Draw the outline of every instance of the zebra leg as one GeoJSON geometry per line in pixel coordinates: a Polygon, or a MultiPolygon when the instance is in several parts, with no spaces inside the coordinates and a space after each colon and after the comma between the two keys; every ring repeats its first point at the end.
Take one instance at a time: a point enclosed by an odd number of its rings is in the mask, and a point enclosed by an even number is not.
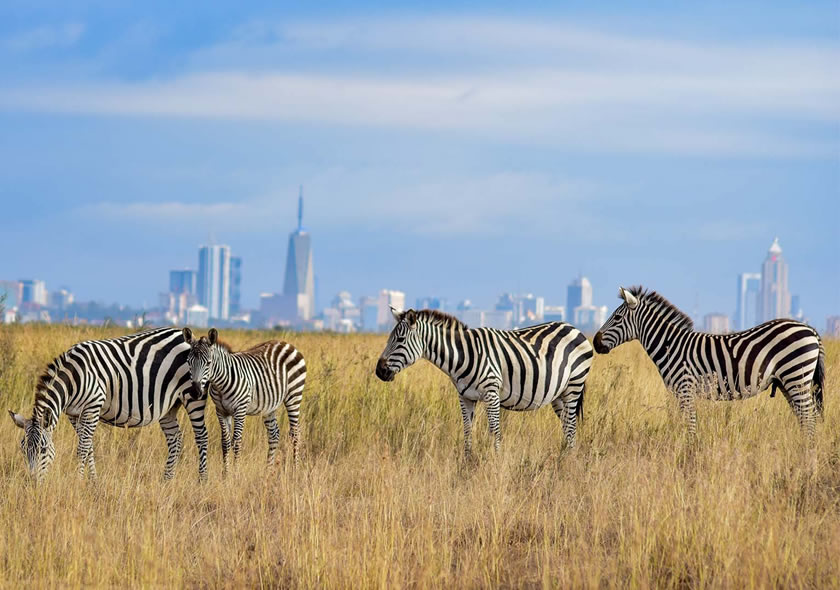
{"type": "Polygon", "coordinates": [[[815,408],[810,383],[806,386],[800,385],[789,388],[786,386],[781,387],[787,401],[797,419],[801,429],[805,435],[807,443],[813,447],[815,439],[815,408]]]}
{"type": "Polygon", "coordinates": [[[160,418],[159,423],[165,437],[168,449],[168,454],[164,474],[164,480],[171,480],[174,476],[176,466],[182,451],[182,435],[177,418],[177,414],[180,404],[176,404],[169,412],[160,418]]]}
{"type": "Polygon", "coordinates": [[[475,401],[467,399],[460,395],[459,398],[463,423],[464,439],[464,454],[466,459],[471,458],[472,447],[471,440],[472,424],[474,416],[475,405],[475,401]]]}
{"type": "Polygon", "coordinates": [[[491,391],[484,394],[483,400],[487,406],[486,410],[487,414],[489,430],[494,435],[494,448],[497,453],[500,449],[501,441],[500,416],[500,399],[498,395],[495,391],[491,391]]]}
{"type": "Polygon", "coordinates": [[[244,429],[244,423],[247,409],[243,407],[244,408],[237,408],[233,416],[233,446],[234,464],[236,464],[240,454],[242,437],[244,429]]]}
{"type": "Polygon", "coordinates": [[[299,463],[300,443],[300,427],[299,423],[300,413],[300,407],[303,389],[303,383],[301,383],[299,389],[291,394],[284,402],[289,422],[289,436],[291,440],[293,448],[293,457],[296,467],[299,463]]]}
{"type": "Polygon", "coordinates": [[[100,405],[85,411],[77,420],[75,426],[78,438],[78,443],[77,454],[79,462],[78,473],[80,477],[84,477],[85,465],[88,464],[88,475],[90,479],[96,479],[96,472],[93,454],[93,436],[97,425],[99,421],[99,415],[100,405]]]}
{"type": "MultiPolygon", "coordinates": [[[[276,419],[276,415],[273,411],[271,414],[264,416],[263,420],[268,436],[268,451],[267,462],[270,467],[273,464],[276,451],[279,443],[280,435],[279,427],[276,419]]],[[[295,442],[295,460],[297,463],[297,446],[295,442]]]]}
{"type": "Polygon", "coordinates": [[[697,422],[694,390],[690,388],[683,388],[677,392],[677,396],[679,408],[687,427],[687,432],[690,440],[696,440],[697,434],[697,422]]]}
{"type": "Polygon", "coordinates": [[[182,397],[182,401],[190,419],[199,455],[199,479],[203,482],[207,477],[207,455],[208,435],[205,422],[205,416],[206,398],[193,399],[188,393],[182,397]]]}
{"type": "Polygon", "coordinates": [[[229,461],[228,457],[231,446],[231,438],[232,434],[229,422],[229,416],[222,415],[217,407],[215,411],[220,426],[223,467],[223,474],[226,475],[228,471],[229,461]]]}
{"type": "Polygon", "coordinates": [[[577,408],[583,387],[581,386],[574,389],[567,389],[551,403],[553,409],[557,417],[561,420],[565,437],[568,447],[573,448],[576,443],[577,417],[577,408]]]}

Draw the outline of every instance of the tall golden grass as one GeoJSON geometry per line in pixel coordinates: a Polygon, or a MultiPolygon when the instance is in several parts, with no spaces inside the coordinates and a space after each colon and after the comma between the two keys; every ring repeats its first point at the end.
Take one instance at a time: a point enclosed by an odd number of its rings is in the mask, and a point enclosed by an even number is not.
{"type": "MultiPolygon", "coordinates": [[[[166,445],[158,427],[122,430],[100,425],[95,438],[99,478],[95,483],[76,479],[75,434],[64,419],[55,434],[58,459],[40,487],[28,480],[19,448],[20,431],[6,417],[0,428],[1,538],[2,585],[96,586],[451,587],[840,587],[840,403],[837,399],[840,342],[828,342],[826,417],[818,425],[816,461],[810,460],[795,420],[783,398],[764,395],[741,403],[699,403],[699,445],[688,447],[674,401],[668,397],[654,368],[636,343],[596,358],[588,383],[584,422],[575,451],[564,448],[560,422],[549,409],[528,413],[502,413],[503,447],[496,456],[481,411],[475,434],[475,461],[463,462],[460,414],[455,392],[445,376],[426,363],[411,368],[386,385],[373,376],[373,365],[384,344],[384,336],[292,335],[292,339],[308,359],[309,377],[302,407],[305,456],[300,468],[293,469],[288,442],[281,449],[281,462],[268,471],[263,463],[267,447],[261,420],[248,419],[243,454],[235,474],[222,479],[217,421],[210,409],[210,481],[197,482],[196,452],[186,419],[182,414],[186,448],[174,482],[162,481],[166,445]]],[[[4,406],[30,413],[34,382],[48,360],[78,340],[116,335],[118,330],[29,325],[0,327],[0,398],[4,406]]],[[[237,349],[282,334],[230,332],[222,335],[237,349]]]]}

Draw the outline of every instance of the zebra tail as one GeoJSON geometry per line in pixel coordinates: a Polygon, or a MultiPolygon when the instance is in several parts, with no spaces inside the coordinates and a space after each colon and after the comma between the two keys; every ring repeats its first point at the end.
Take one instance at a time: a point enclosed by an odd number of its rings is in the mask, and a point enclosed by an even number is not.
{"type": "Polygon", "coordinates": [[[583,414],[584,398],[586,386],[584,382],[580,395],[576,409],[576,416],[580,426],[583,422],[583,414]]]}
{"type": "Polygon", "coordinates": [[[818,362],[813,376],[814,390],[814,396],[816,409],[819,416],[823,416],[824,410],[823,394],[825,377],[825,351],[821,339],[819,342],[819,351],[818,362]]]}

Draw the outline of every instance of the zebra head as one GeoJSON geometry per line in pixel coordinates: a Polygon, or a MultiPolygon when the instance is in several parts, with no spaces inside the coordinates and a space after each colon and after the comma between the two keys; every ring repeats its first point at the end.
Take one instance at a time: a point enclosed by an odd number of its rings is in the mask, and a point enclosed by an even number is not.
{"type": "Polygon", "coordinates": [[[33,415],[33,419],[27,419],[9,409],[10,415],[15,425],[23,430],[24,435],[20,443],[20,447],[25,459],[30,475],[39,481],[44,477],[55,457],[55,449],[52,438],[52,429],[43,425],[43,417],[33,415]]]}
{"type": "Polygon", "coordinates": [[[608,354],[610,350],[623,343],[639,337],[636,318],[641,300],[629,290],[619,287],[619,298],[624,301],[615,311],[596,334],[593,341],[595,350],[600,354],[608,354]]]}
{"type": "Polygon", "coordinates": [[[183,333],[186,343],[190,345],[190,350],[187,357],[187,360],[190,370],[194,387],[199,391],[201,395],[207,395],[209,388],[213,367],[213,349],[218,341],[218,331],[214,328],[210,329],[207,337],[202,337],[195,339],[190,328],[184,328],[183,333]]]}
{"type": "Polygon", "coordinates": [[[393,381],[398,372],[414,363],[422,354],[424,347],[424,341],[417,329],[417,313],[411,309],[404,312],[399,312],[392,307],[391,310],[395,320],[396,324],[391,333],[385,348],[377,363],[375,373],[378,378],[385,382],[393,381]]]}

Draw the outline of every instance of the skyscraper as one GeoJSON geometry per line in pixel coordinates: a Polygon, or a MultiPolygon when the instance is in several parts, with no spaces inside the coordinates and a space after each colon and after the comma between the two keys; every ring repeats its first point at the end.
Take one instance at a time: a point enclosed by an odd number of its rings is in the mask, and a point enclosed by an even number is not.
{"type": "Polygon", "coordinates": [[[782,256],[782,250],[778,242],[778,238],[775,238],[768,252],[762,267],[761,280],[761,292],[759,302],[761,321],[767,321],[778,318],[790,317],[790,294],[788,288],[788,267],[782,256]]]}
{"type": "Polygon", "coordinates": [[[22,292],[21,302],[46,306],[48,297],[46,287],[44,281],[40,280],[21,280],[20,282],[22,286],[21,292],[22,292]]]}
{"type": "Polygon", "coordinates": [[[241,310],[241,268],[242,260],[240,256],[230,257],[230,302],[229,309],[231,315],[239,313],[241,310]]]}
{"type": "Polygon", "coordinates": [[[592,305],[592,289],[590,281],[586,277],[580,276],[571,282],[567,289],[567,303],[566,308],[569,314],[574,314],[574,310],[578,307],[588,307],[592,305]]]}
{"type": "Polygon", "coordinates": [[[737,330],[745,330],[759,323],[758,309],[761,286],[761,274],[757,273],[742,273],[738,275],[737,296],[735,318],[735,326],[737,330]]]}
{"type": "Polygon", "coordinates": [[[209,318],[226,320],[229,316],[230,294],[230,248],[225,245],[213,245],[209,246],[202,246],[199,251],[199,268],[197,278],[197,293],[199,303],[208,310],[209,318]]]}
{"type": "Polygon", "coordinates": [[[311,243],[311,235],[302,227],[303,203],[303,189],[301,185],[299,196],[298,221],[297,229],[290,234],[288,246],[286,268],[283,293],[297,311],[296,318],[300,320],[309,320],[315,315],[314,286],[314,274],[311,243]]]}
{"type": "Polygon", "coordinates": [[[187,269],[183,270],[172,270],[169,274],[169,292],[177,294],[185,293],[191,295],[197,295],[197,280],[196,271],[187,269]]]}

